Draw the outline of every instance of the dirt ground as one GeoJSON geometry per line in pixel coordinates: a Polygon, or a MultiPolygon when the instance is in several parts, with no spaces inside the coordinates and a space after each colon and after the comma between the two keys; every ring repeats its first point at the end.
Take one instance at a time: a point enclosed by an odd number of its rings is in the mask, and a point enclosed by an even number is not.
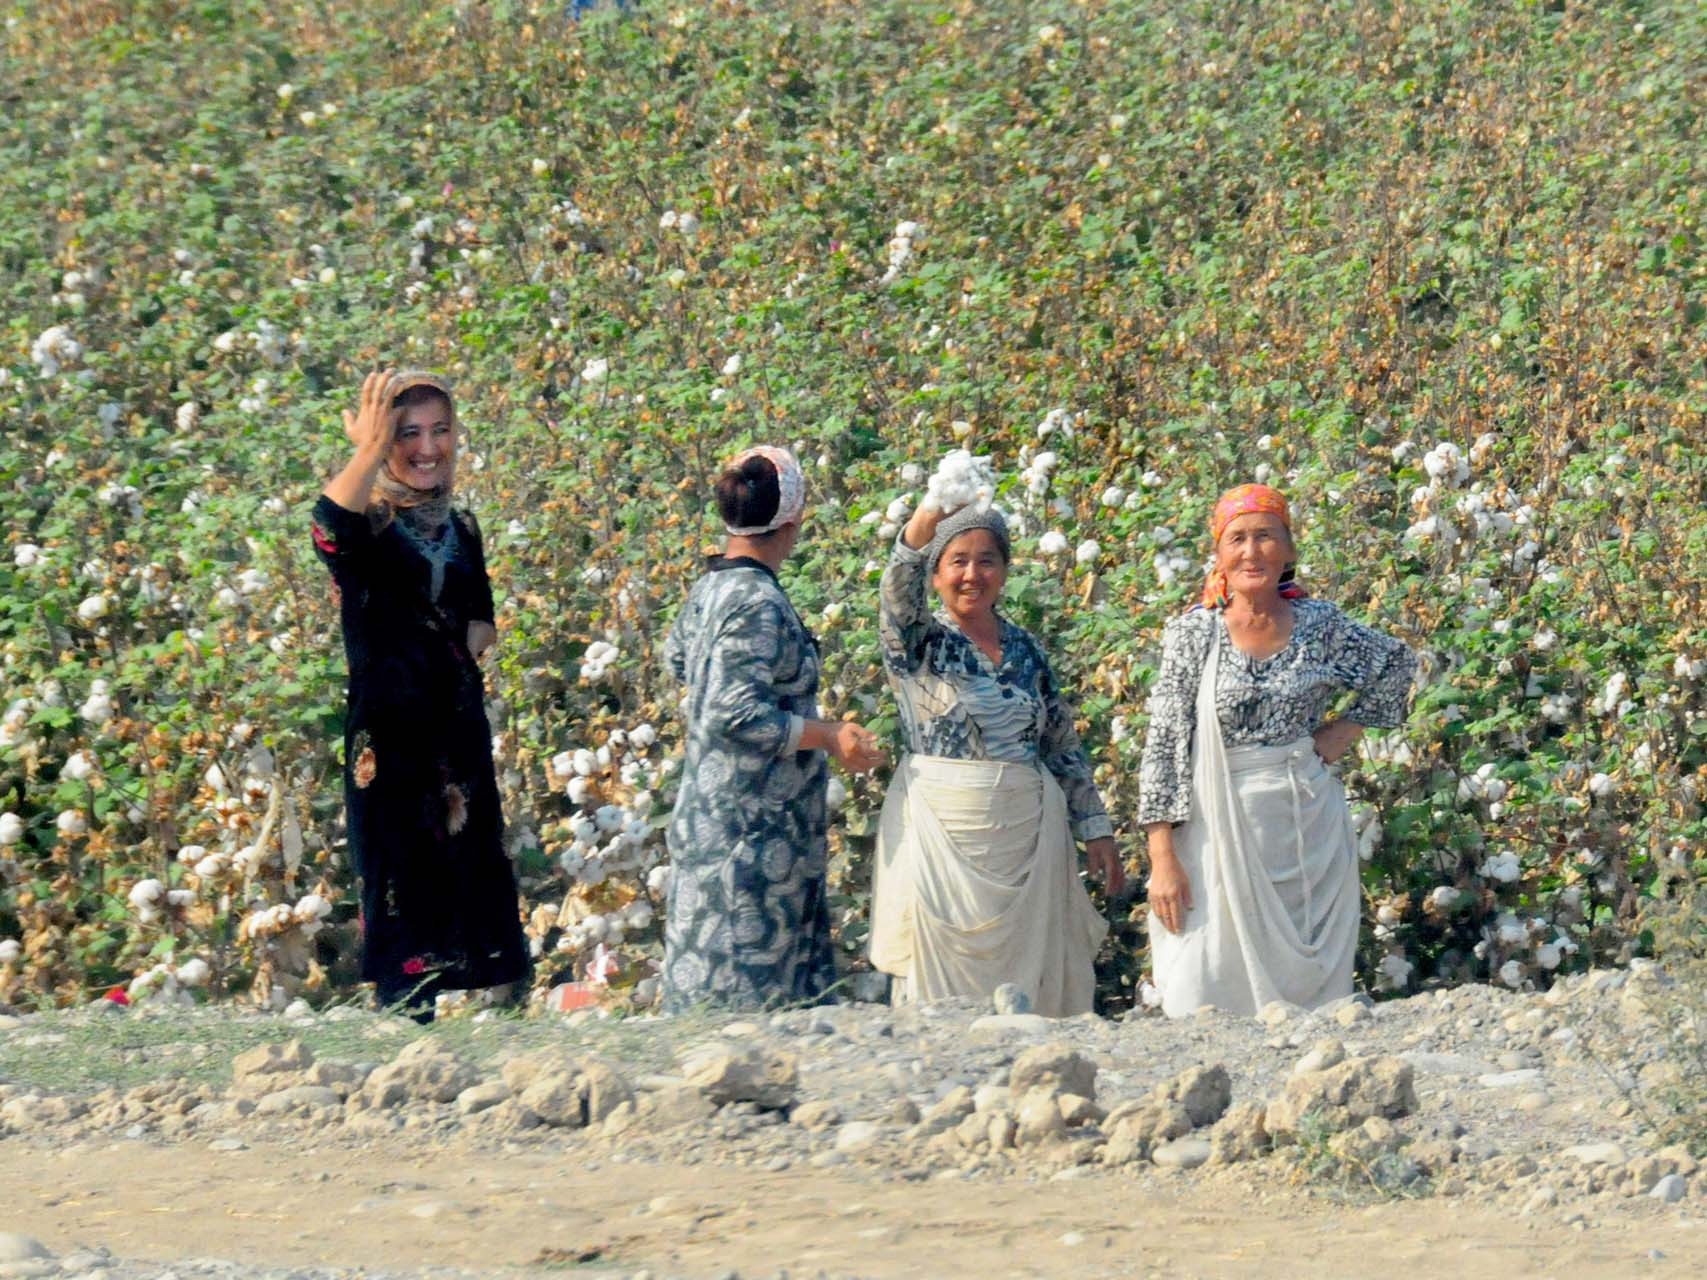
{"type": "Polygon", "coordinates": [[[1445,1276],[1476,1278],[1700,1275],[1707,1264],[1707,1221],[1629,1214],[1576,1226],[1520,1219],[1463,1200],[1435,1199],[1350,1206],[1288,1190],[1251,1192],[1229,1203],[1228,1188],[1180,1180],[1178,1188],[1142,1197],[1132,1183],[1107,1174],[1064,1182],[868,1182],[817,1170],[764,1173],[737,1169],[588,1163],[535,1150],[506,1154],[447,1151],[420,1166],[380,1147],[215,1151],[201,1144],[89,1143],[55,1151],[10,1141],[0,1146],[0,1194],[8,1228],[27,1231],[59,1253],[101,1246],[120,1258],[167,1261],[214,1257],[270,1266],[448,1267],[493,1274],[720,1276],[733,1269],[743,1276],[975,1277],[1102,1276],[1116,1277],[1445,1276]]]}

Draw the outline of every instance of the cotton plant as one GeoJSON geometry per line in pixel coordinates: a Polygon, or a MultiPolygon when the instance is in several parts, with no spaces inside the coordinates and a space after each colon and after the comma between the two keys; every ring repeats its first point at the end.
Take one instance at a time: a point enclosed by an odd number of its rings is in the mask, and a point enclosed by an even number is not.
{"type": "Polygon", "coordinates": [[[549,759],[546,778],[560,789],[571,807],[566,815],[545,825],[546,850],[556,857],[556,870],[568,888],[558,909],[535,911],[527,927],[535,957],[554,954],[574,973],[582,973],[596,948],[605,947],[604,957],[627,973],[625,945],[650,941],[658,907],[667,891],[669,875],[656,790],[667,783],[674,762],[660,758],[658,730],[649,720],[605,731],[601,742],[563,748],[549,759]]]}

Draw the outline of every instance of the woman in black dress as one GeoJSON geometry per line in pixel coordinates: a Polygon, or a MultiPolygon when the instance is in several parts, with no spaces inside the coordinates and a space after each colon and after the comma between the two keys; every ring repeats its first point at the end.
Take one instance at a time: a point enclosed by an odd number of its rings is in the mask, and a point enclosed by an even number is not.
{"type": "Polygon", "coordinates": [[[362,977],[375,983],[382,1003],[401,1004],[420,1021],[430,1020],[437,991],[498,986],[525,978],[529,970],[513,871],[502,844],[502,821],[478,660],[494,640],[493,607],[478,526],[469,513],[449,506],[456,462],[457,422],[449,385],[432,373],[387,371],[366,377],[358,413],[343,415],[355,454],[318,500],[313,517],[313,544],[333,575],[341,612],[349,674],[345,746],[345,786],[349,839],[358,881],[363,931],[362,977]]]}

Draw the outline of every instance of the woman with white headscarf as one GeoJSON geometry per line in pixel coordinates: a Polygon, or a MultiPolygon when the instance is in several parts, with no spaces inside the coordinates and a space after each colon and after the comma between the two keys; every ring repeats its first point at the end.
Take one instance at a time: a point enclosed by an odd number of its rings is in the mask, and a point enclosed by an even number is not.
{"type": "Polygon", "coordinates": [[[735,458],[717,481],[716,497],[728,537],[723,554],[711,557],[670,631],[664,661],[685,687],[682,708],[687,739],[681,787],[668,832],[672,869],[665,930],[664,1007],[673,1011],[699,1004],[748,1007],[819,999],[836,981],[827,898],[827,754],[852,773],[868,771],[883,758],[873,734],[853,723],[819,720],[816,707],[819,667],[816,642],[788,600],[776,576],[798,541],[806,486],[798,461],[785,449],[759,445],[735,458]]]}

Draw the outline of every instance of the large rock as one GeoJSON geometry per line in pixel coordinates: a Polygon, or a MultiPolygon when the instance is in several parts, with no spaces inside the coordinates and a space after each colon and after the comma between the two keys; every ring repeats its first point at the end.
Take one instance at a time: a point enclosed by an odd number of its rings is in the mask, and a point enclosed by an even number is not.
{"type": "Polygon", "coordinates": [[[799,1073],[797,1056],[780,1050],[728,1045],[714,1042],[689,1051],[682,1060],[682,1074],[688,1083],[699,1089],[710,1101],[719,1106],[737,1102],[748,1102],[766,1110],[785,1110],[793,1104],[798,1088],[799,1073]]]}
{"type": "Polygon", "coordinates": [[[965,1117],[975,1111],[975,1101],[971,1090],[964,1085],[956,1087],[926,1110],[919,1123],[920,1136],[932,1136],[955,1129],[965,1117]]]}
{"type": "Polygon", "coordinates": [[[1280,1139],[1293,1137],[1307,1117],[1313,1116],[1327,1132],[1336,1133],[1360,1124],[1371,1117],[1395,1118],[1410,1114],[1418,1107],[1411,1064],[1395,1057],[1368,1057],[1348,1060],[1326,1070],[1295,1075],[1288,1082],[1281,1096],[1268,1102],[1264,1122],[1270,1138],[1280,1139]]]}
{"type": "Polygon", "coordinates": [[[238,1091],[253,1095],[268,1092],[300,1082],[300,1077],[314,1065],[314,1057],[311,1050],[300,1039],[284,1042],[273,1042],[257,1046],[237,1056],[232,1063],[232,1084],[238,1091]]]}
{"type": "Polygon", "coordinates": [[[1267,1152],[1271,1144],[1265,1121],[1266,1105],[1261,1103],[1242,1103],[1229,1108],[1209,1134],[1212,1163],[1226,1164],[1255,1159],[1267,1152]]]}
{"type": "Polygon", "coordinates": [[[20,1132],[36,1131],[55,1127],[80,1118],[88,1112],[88,1104],[77,1097],[27,1094],[8,1100],[0,1109],[0,1122],[20,1132]]]}
{"type": "Polygon", "coordinates": [[[256,1107],[256,1114],[265,1116],[301,1113],[322,1113],[341,1108],[345,1100],[331,1088],[314,1085],[299,1085],[267,1093],[256,1107]]]}
{"type": "MultiPolygon", "coordinates": [[[[810,1132],[816,1132],[828,1129],[840,1124],[842,1117],[838,1108],[828,1100],[814,1099],[800,1103],[794,1107],[790,1114],[790,1121],[797,1126],[810,1132]]],[[[927,1113],[926,1120],[931,1118],[927,1113]]]]}
{"type": "Polygon", "coordinates": [[[1043,1087],[1065,1094],[1071,1094],[1094,1099],[1097,1066],[1066,1043],[1055,1042],[1027,1049],[1018,1056],[1010,1070],[1009,1087],[1015,1097],[1021,1096],[1031,1089],[1043,1087]]]}
{"type": "Polygon", "coordinates": [[[1231,1102],[1231,1083],[1227,1070],[1222,1064],[1210,1066],[1192,1066],[1172,1080],[1157,1086],[1152,1095],[1155,1102],[1176,1103],[1184,1107],[1194,1127],[1212,1124],[1221,1117],[1231,1102]]]}
{"type": "Polygon", "coordinates": [[[1017,1127],[1017,1138],[1020,1143],[1033,1144],[1047,1141],[1062,1134],[1067,1126],[1057,1100],[1060,1096],[1053,1088],[1039,1087],[1028,1090],[1019,1100],[1014,1116],[1017,1127]]]}
{"type": "Polygon", "coordinates": [[[452,1052],[430,1038],[422,1038],[406,1046],[393,1061],[374,1070],[364,1082],[361,1093],[370,1106],[383,1108],[413,1102],[451,1102],[464,1090],[478,1082],[478,1074],[452,1052]]]}
{"type": "Polygon", "coordinates": [[[1110,1114],[1105,1126],[1110,1136],[1103,1150],[1102,1159],[1105,1164],[1116,1165],[1149,1160],[1156,1147],[1190,1133],[1193,1127],[1190,1117],[1183,1106],[1175,1102],[1152,1101],[1137,1105],[1123,1104],[1110,1114]]]}

